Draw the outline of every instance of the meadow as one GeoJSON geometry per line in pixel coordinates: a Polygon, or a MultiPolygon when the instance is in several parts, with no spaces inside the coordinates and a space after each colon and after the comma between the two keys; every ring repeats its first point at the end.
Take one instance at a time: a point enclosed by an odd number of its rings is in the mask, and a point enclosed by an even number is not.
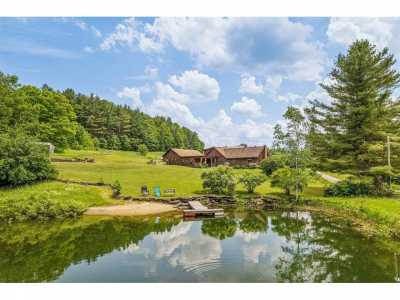
{"type": "MultiPolygon", "coordinates": [[[[146,157],[134,152],[114,151],[73,151],[69,150],[61,155],[55,155],[55,158],[95,158],[95,163],[56,162],[55,164],[59,172],[59,179],[80,181],[113,183],[117,180],[122,184],[122,194],[137,196],[141,196],[141,186],[146,185],[151,192],[154,186],[160,186],[161,191],[170,188],[176,188],[176,196],[190,196],[204,193],[202,186],[201,174],[208,169],[200,168],[193,168],[181,166],[167,165],[161,162],[154,164],[148,163],[152,159],[161,159],[162,152],[151,152],[146,157]]],[[[316,181],[311,183],[304,193],[308,195],[322,195],[323,187],[323,182],[316,181]]],[[[281,189],[271,187],[269,179],[255,190],[256,194],[280,193],[281,189]]],[[[237,177],[246,172],[261,174],[261,169],[234,169],[234,172],[237,177]]],[[[236,191],[240,195],[246,195],[247,193],[242,185],[238,183],[236,191]]]]}

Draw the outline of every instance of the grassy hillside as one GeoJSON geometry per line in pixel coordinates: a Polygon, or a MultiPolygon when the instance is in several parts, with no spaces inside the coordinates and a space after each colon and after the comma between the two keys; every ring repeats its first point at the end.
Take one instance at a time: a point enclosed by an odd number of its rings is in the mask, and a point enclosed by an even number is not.
{"type": "MultiPolygon", "coordinates": [[[[175,188],[178,196],[183,196],[194,195],[202,193],[202,182],[200,176],[205,169],[179,166],[166,165],[162,163],[155,165],[148,163],[151,158],[160,158],[163,153],[153,152],[144,157],[134,152],[110,151],[67,151],[60,156],[65,157],[94,158],[96,163],[82,163],[60,162],[54,163],[59,171],[59,178],[64,179],[98,182],[112,183],[117,180],[122,184],[122,193],[128,195],[139,196],[141,186],[146,184],[150,190],[155,186],[160,186],[162,191],[167,188],[175,188]]],[[[256,189],[256,193],[263,193],[280,192],[280,189],[270,187],[270,182],[268,181],[256,189]]],[[[320,195],[322,191],[322,184],[317,182],[311,185],[305,192],[311,195],[320,195]]],[[[246,171],[251,172],[260,173],[260,169],[251,169],[247,170],[239,169],[233,170],[238,176],[246,171]]],[[[240,193],[245,193],[243,186],[238,185],[236,190],[240,193]]]]}

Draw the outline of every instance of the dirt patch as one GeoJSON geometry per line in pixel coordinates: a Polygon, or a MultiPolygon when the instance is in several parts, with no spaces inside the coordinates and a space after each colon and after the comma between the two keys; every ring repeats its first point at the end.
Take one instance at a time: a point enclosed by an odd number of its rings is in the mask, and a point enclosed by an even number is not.
{"type": "Polygon", "coordinates": [[[108,206],[96,207],[91,207],[86,210],[85,215],[113,216],[140,216],[156,214],[171,212],[178,210],[172,205],[160,203],[144,202],[133,202],[128,204],[108,206]]]}

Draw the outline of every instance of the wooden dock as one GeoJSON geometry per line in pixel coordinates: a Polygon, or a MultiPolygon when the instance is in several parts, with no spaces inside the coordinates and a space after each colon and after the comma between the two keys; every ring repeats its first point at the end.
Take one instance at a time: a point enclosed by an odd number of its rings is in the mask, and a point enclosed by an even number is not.
{"type": "Polygon", "coordinates": [[[207,216],[221,216],[225,213],[223,209],[210,209],[203,205],[198,201],[189,201],[188,203],[191,208],[192,209],[189,209],[183,210],[184,217],[188,217],[207,216]]]}

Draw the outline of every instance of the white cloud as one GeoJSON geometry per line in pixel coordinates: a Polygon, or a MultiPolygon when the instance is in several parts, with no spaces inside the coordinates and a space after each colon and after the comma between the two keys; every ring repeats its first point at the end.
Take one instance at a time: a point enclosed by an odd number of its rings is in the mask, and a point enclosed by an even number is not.
{"type": "Polygon", "coordinates": [[[348,46],[357,39],[368,39],[380,48],[388,46],[394,51],[399,52],[400,48],[399,42],[397,38],[400,32],[399,23],[399,19],[389,18],[331,18],[327,31],[327,35],[330,40],[348,46]]]}
{"type": "Polygon", "coordinates": [[[300,95],[293,93],[289,92],[289,93],[282,95],[278,95],[277,98],[278,101],[287,102],[294,102],[302,99],[303,97],[300,95]]]}
{"type": "Polygon", "coordinates": [[[262,110],[261,105],[258,104],[256,100],[250,98],[244,97],[242,97],[242,99],[233,103],[231,107],[231,111],[250,116],[251,117],[260,117],[262,114],[262,110]]]}
{"type": "Polygon", "coordinates": [[[158,68],[150,66],[146,66],[144,70],[144,73],[140,75],[130,76],[127,77],[127,79],[140,80],[154,80],[158,77],[159,73],[159,72],[158,68]]]}
{"type": "Polygon", "coordinates": [[[141,108],[143,105],[143,103],[141,99],[140,91],[139,89],[134,87],[130,88],[129,87],[125,87],[121,90],[123,91],[118,92],[117,96],[120,98],[126,98],[131,99],[132,103],[131,106],[134,108],[141,108]]]}
{"type": "Polygon", "coordinates": [[[104,39],[100,45],[100,49],[104,51],[110,50],[118,47],[126,45],[133,50],[140,49],[141,51],[150,53],[153,52],[160,52],[163,46],[154,39],[147,36],[143,31],[143,27],[141,23],[136,21],[134,18],[128,18],[121,23],[116,25],[115,30],[104,39]]]}
{"type": "Polygon", "coordinates": [[[169,78],[169,82],[176,87],[180,89],[181,92],[187,95],[190,102],[204,102],[208,101],[217,100],[220,92],[220,88],[217,80],[211,77],[206,74],[201,73],[197,70],[191,70],[183,72],[181,76],[174,75],[169,78]]]}
{"type": "Polygon", "coordinates": [[[237,145],[241,143],[246,143],[251,145],[256,144],[267,144],[271,141],[273,133],[273,124],[262,122],[257,122],[248,119],[244,122],[239,123],[235,123],[229,115],[222,108],[216,116],[207,121],[202,123],[200,127],[194,128],[205,142],[207,146],[216,145],[224,146],[225,145],[237,145]]]}
{"type": "Polygon", "coordinates": [[[255,77],[246,73],[241,75],[241,84],[239,90],[240,93],[255,94],[263,94],[264,92],[264,88],[262,84],[257,85],[255,77]]]}
{"type": "Polygon", "coordinates": [[[267,76],[266,80],[265,81],[265,91],[268,93],[276,94],[280,88],[281,85],[283,80],[282,76],[278,75],[275,75],[271,76],[267,76]]]}
{"type": "Polygon", "coordinates": [[[95,35],[96,37],[101,38],[102,36],[102,35],[101,31],[96,28],[95,26],[89,25],[85,22],[81,20],[76,20],[75,19],[74,24],[78,27],[83,31],[88,31],[95,35]]]}
{"type": "Polygon", "coordinates": [[[150,106],[146,108],[147,112],[152,115],[158,115],[167,117],[171,117],[175,121],[179,123],[184,126],[191,128],[198,128],[202,122],[202,120],[195,117],[189,108],[185,103],[187,103],[187,95],[179,93],[173,89],[170,85],[157,82],[155,86],[155,92],[156,94],[154,99],[150,106]]]}
{"type": "Polygon", "coordinates": [[[255,74],[278,74],[287,79],[312,81],[319,80],[324,68],[325,54],[320,44],[311,40],[312,27],[298,22],[292,21],[287,18],[156,18],[153,23],[144,24],[131,18],[117,25],[115,31],[104,40],[100,47],[104,50],[109,50],[118,46],[125,45],[133,49],[140,49],[145,52],[161,52],[168,45],[191,55],[198,65],[219,68],[226,67],[243,71],[251,70],[255,74]]]}

